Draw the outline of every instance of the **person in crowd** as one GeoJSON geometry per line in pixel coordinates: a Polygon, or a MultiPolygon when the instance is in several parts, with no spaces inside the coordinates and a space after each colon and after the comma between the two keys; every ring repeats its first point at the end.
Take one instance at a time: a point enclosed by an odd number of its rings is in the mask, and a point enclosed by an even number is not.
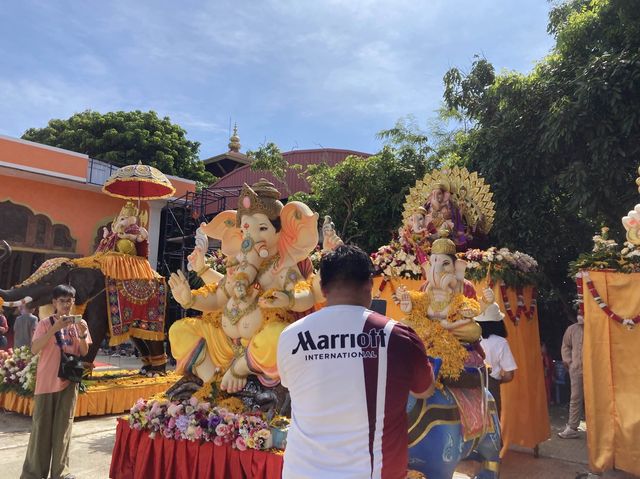
{"type": "Polygon", "coordinates": [[[288,326],[281,334],[278,346],[278,367],[282,384],[289,389],[292,408],[292,423],[288,433],[283,472],[283,479],[359,479],[365,477],[377,477],[383,479],[405,479],[407,475],[408,455],[408,438],[406,408],[409,393],[420,398],[428,397],[434,390],[433,372],[422,342],[411,328],[370,310],[373,266],[368,255],[356,246],[341,245],[323,257],[320,266],[321,288],[327,300],[326,307],[288,326]]]}
{"type": "Polygon", "coordinates": [[[2,310],[0,308],[0,349],[4,349],[7,348],[8,344],[7,334],[9,330],[8,323],[6,317],[2,314],[2,310]]]}
{"type": "Polygon", "coordinates": [[[38,319],[34,314],[35,307],[27,304],[20,307],[21,314],[16,319],[14,325],[14,348],[18,348],[24,346],[31,348],[32,338],[38,319]]]}
{"type": "Polygon", "coordinates": [[[67,353],[86,356],[91,340],[85,320],[75,323],[69,313],[74,303],[75,289],[68,285],[58,285],[52,290],[54,314],[38,323],[32,339],[32,353],[40,355],[37,368],[34,399],[33,422],[21,479],[40,479],[50,477],[54,479],[75,479],[75,476],[69,473],[69,450],[74,413],[78,390],[78,384],[58,377],[61,355],[61,347],[67,353]]]}
{"type": "Polygon", "coordinates": [[[541,342],[541,351],[546,393],[547,401],[549,405],[553,404],[552,391],[554,372],[554,366],[553,361],[546,345],[544,342],[541,342]]]}
{"type": "Polygon", "coordinates": [[[486,355],[485,362],[490,368],[488,387],[496,403],[498,415],[501,413],[501,404],[500,385],[512,381],[517,367],[516,363],[506,339],[507,333],[504,323],[504,315],[500,310],[497,304],[493,303],[487,307],[484,313],[475,318],[482,328],[482,334],[481,345],[486,355]]]}
{"type": "Polygon", "coordinates": [[[584,410],[583,402],[584,398],[583,375],[582,352],[584,328],[583,325],[584,321],[582,316],[578,314],[577,322],[569,326],[565,332],[563,338],[561,350],[562,361],[569,372],[571,387],[571,391],[568,422],[564,430],[558,433],[558,436],[564,439],[576,438],[579,436],[578,429],[584,410]]]}

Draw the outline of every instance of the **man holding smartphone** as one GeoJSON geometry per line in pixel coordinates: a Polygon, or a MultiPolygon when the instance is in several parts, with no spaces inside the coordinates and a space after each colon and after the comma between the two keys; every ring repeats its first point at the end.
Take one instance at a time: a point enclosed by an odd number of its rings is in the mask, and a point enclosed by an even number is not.
{"type": "Polygon", "coordinates": [[[51,479],[75,479],[69,472],[69,448],[75,407],[78,391],[77,384],[58,377],[61,355],[61,346],[67,354],[86,355],[91,341],[86,322],[80,318],[78,322],[69,313],[74,303],[75,289],[68,285],[57,285],[53,291],[54,315],[39,322],[34,333],[32,343],[32,353],[40,355],[37,367],[32,428],[22,473],[20,479],[40,479],[48,477],[51,471],[51,479]]]}

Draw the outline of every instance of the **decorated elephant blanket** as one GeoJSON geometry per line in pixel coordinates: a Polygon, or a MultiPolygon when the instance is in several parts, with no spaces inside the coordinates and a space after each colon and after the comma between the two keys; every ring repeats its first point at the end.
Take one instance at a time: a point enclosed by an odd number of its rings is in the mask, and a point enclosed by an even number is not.
{"type": "Polygon", "coordinates": [[[493,432],[493,423],[489,418],[488,404],[483,402],[483,392],[482,388],[456,388],[450,387],[449,391],[454,398],[459,410],[464,442],[479,437],[488,431],[493,432]]]}
{"type": "Polygon", "coordinates": [[[122,343],[130,338],[137,338],[145,340],[163,340],[167,294],[165,278],[141,279],[127,279],[123,280],[106,277],[105,281],[110,334],[109,346],[113,346],[122,343]]]}

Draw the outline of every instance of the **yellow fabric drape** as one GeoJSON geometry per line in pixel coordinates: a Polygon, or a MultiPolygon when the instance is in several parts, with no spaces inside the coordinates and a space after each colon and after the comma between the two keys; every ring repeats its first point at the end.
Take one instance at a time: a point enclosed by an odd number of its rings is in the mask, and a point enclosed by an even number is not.
{"type": "MultiPolygon", "coordinates": [[[[508,333],[508,342],[518,367],[513,381],[501,386],[502,409],[501,426],[504,446],[502,452],[503,456],[510,444],[532,448],[550,437],[550,427],[545,388],[540,343],[537,309],[532,319],[521,318],[517,327],[505,316],[505,323],[508,333]]],[[[374,277],[373,296],[380,294],[380,299],[387,300],[387,316],[399,320],[405,316],[391,298],[393,287],[388,283],[380,293],[379,288],[382,281],[382,277],[374,277]]],[[[418,290],[424,281],[417,280],[397,279],[392,282],[394,287],[404,285],[410,290],[418,290]]],[[[517,306],[517,297],[515,289],[509,288],[507,292],[512,311],[515,313],[517,306]]],[[[523,289],[525,306],[530,306],[533,290],[532,286],[523,289]]],[[[494,293],[501,310],[505,311],[499,286],[495,284],[494,293]]],[[[483,283],[474,284],[479,297],[484,287],[483,283]]]]}
{"type": "Polygon", "coordinates": [[[110,252],[108,253],[98,253],[92,256],[74,259],[72,260],[78,267],[82,267],[100,269],[104,275],[114,279],[122,280],[133,279],[153,279],[161,276],[152,269],[150,264],[147,259],[143,257],[124,254],[116,252],[110,252]]]}
{"type": "MultiPolygon", "coordinates": [[[[585,324],[583,351],[583,366],[588,448],[590,467],[596,472],[616,468],[640,476],[640,363],[636,357],[640,348],[640,324],[631,330],[606,316],[593,298],[585,282],[584,290],[585,324]]],[[[628,274],[590,271],[590,276],[598,293],[614,312],[623,318],[633,318],[640,313],[640,273],[628,274]]]]}
{"type": "MultiPolygon", "coordinates": [[[[505,454],[510,444],[533,448],[550,437],[550,425],[540,343],[537,308],[531,320],[524,315],[521,316],[517,326],[505,315],[504,321],[508,335],[507,339],[518,368],[514,376],[514,380],[501,386],[502,411],[501,416],[501,431],[504,445],[500,456],[505,454]]],[[[512,310],[515,314],[517,308],[517,295],[515,289],[507,288],[507,296],[512,310]]],[[[531,286],[523,288],[524,304],[530,308],[533,290],[531,286]]],[[[501,311],[506,312],[499,286],[495,285],[493,290],[501,311]]],[[[476,285],[476,289],[479,293],[483,290],[476,285]]]]}
{"type": "MultiPolygon", "coordinates": [[[[102,383],[98,386],[91,386],[86,393],[78,395],[74,417],[93,416],[112,414],[118,414],[128,411],[139,398],[147,398],[164,391],[172,384],[178,380],[179,376],[171,374],[165,377],[157,378],[132,378],[129,382],[141,383],[128,386],[108,382],[102,383]]],[[[32,415],[34,402],[32,398],[18,395],[13,392],[0,393],[0,408],[26,415],[32,415]]]]}

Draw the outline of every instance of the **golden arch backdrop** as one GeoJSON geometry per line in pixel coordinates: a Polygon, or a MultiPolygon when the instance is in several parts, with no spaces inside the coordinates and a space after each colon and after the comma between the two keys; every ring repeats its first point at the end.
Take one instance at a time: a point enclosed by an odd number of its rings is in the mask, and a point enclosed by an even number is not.
{"type": "MultiPolygon", "coordinates": [[[[537,309],[528,320],[523,314],[516,326],[506,315],[504,320],[508,333],[508,341],[518,367],[513,381],[501,386],[502,405],[501,424],[502,422],[503,456],[510,444],[533,448],[550,437],[550,428],[540,344],[539,327],[537,309]]],[[[379,298],[387,301],[387,316],[397,320],[405,316],[391,298],[393,291],[391,284],[383,284],[383,277],[375,277],[373,290],[374,296],[379,294],[379,298]]],[[[404,285],[410,290],[418,290],[424,281],[417,280],[396,279],[392,281],[394,286],[404,285]]],[[[522,288],[525,306],[530,307],[533,294],[533,286],[522,288]]],[[[502,311],[506,311],[499,286],[496,284],[493,289],[497,301],[502,311]]],[[[517,305],[517,295],[515,289],[507,287],[507,297],[510,305],[517,305]]],[[[487,283],[474,283],[477,292],[481,292],[487,283]]]]}

